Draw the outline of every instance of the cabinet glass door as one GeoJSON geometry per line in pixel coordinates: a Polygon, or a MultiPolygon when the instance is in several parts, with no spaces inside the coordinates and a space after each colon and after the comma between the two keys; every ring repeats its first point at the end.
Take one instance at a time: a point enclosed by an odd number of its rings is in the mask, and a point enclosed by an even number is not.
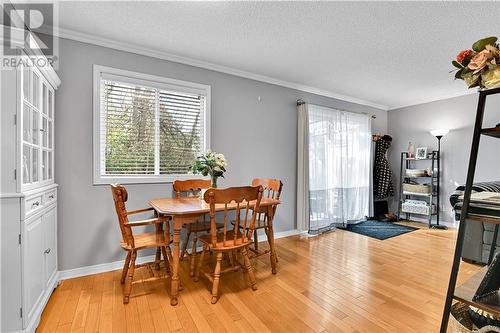
{"type": "Polygon", "coordinates": [[[29,68],[25,67],[24,66],[22,70],[23,72],[22,78],[23,84],[22,82],[23,90],[23,99],[27,101],[31,101],[30,96],[30,89],[31,85],[30,80],[30,72],[29,68]]]}
{"type": "Polygon", "coordinates": [[[53,148],[53,122],[49,120],[48,125],[48,148],[51,149],[53,148]]]}
{"type": "Polygon", "coordinates": [[[42,135],[42,147],[43,147],[47,148],[47,144],[48,140],[47,141],[48,127],[48,123],[47,118],[43,117],[42,118],[42,127],[41,131],[42,135]]]}
{"type": "Polygon", "coordinates": [[[31,123],[31,111],[30,107],[26,104],[24,104],[23,109],[23,120],[22,118],[23,126],[23,140],[27,142],[31,142],[32,141],[31,136],[32,138],[31,123]]]}
{"type": "Polygon", "coordinates": [[[42,181],[47,180],[47,175],[48,157],[48,152],[45,150],[43,150],[42,152],[42,156],[41,173],[42,181]]]}
{"type": "Polygon", "coordinates": [[[48,106],[49,118],[53,119],[54,111],[54,94],[53,90],[49,89],[48,94],[48,106]]]}
{"type": "Polygon", "coordinates": [[[38,182],[39,163],[38,165],[39,157],[39,149],[37,148],[33,148],[32,151],[32,176],[31,183],[38,182]]]}
{"type": "Polygon", "coordinates": [[[47,102],[48,96],[48,91],[47,86],[44,82],[42,85],[42,111],[44,115],[47,115],[48,111],[48,100],[47,102]]]}
{"type": "Polygon", "coordinates": [[[31,147],[25,144],[24,143],[23,148],[22,166],[23,182],[25,184],[27,184],[31,182],[31,147]]]}
{"type": "Polygon", "coordinates": [[[54,155],[53,151],[54,147],[54,91],[50,85],[36,67],[27,67],[22,67],[21,82],[22,89],[21,93],[22,101],[21,121],[22,135],[22,149],[21,172],[19,173],[22,178],[23,190],[26,190],[42,184],[36,184],[40,182],[48,183],[49,180],[53,180],[54,166],[54,155]]]}
{"type": "Polygon", "coordinates": [[[48,153],[48,179],[52,179],[53,177],[53,154],[50,150],[48,153]]]}
{"type": "Polygon", "coordinates": [[[39,182],[43,172],[41,165],[42,153],[41,144],[48,145],[48,141],[47,137],[48,133],[47,126],[48,126],[47,119],[43,119],[42,114],[43,112],[47,113],[48,103],[48,89],[40,74],[35,68],[22,67],[22,120],[22,158],[21,165],[22,183],[27,185],[39,182]]]}
{"type": "Polygon", "coordinates": [[[40,106],[40,98],[39,94],[40,88],[40,79],[38,75],[34,72],[33,71],[32,82],[32,104],[37,108],[41,107],[40,106]]]}
{"type": "Polygon", "coordinates": [[[39,120],[39,112],[35,109],[33,107],[32,112],[31,118],[32,122],[32,143],[36,146],[39,142],[38,138],[39,140],[40,131],[38,122],[39,120]]]}

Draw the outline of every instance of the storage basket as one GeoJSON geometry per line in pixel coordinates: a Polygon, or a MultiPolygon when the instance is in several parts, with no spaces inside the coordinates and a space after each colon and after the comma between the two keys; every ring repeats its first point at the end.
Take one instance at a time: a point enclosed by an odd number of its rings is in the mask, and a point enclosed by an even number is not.
{"type": "MultiPolygon", "coordinates": [[[[402,203],[402,207],[401,208],[402,212],[407,213],[413,213],[418,214],[429,215],[430,213],[430,205],[423,201],[410,200],[406,200],[406,201],[402,203]]],[[[433,204],[433,212],[435,211],[435,207],[433,204]]]]}
{"type": "Polygon", "coordinates": [[[466,304],[460,302],[456,302],[452,307],[451,312],[450,323],[451,321],[452,332],[457,333],[480,333],[495,332],[500,333],[500,328],[493,326],[485,326],[480,329],[475,328],[473,323],[468,312],[469,306],[466,304]]]}
{"type": "Polygon", "coordinates": [[[426,194],[431,192],[431,186],[427,184],[403,184],[403,191],[406,192],[421,193],[426,194]]]}
{"type": "Polygon", "coordinates": [[[411,177],[418,177],[425,176],[427,175],[427,171],[424,169],[407,169],[406,172],[406,176],[411,177]]]}

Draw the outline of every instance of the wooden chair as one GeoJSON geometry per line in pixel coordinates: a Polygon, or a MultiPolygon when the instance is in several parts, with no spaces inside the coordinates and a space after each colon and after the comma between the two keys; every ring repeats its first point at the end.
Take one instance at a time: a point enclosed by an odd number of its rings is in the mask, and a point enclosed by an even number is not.
{"type": "Polygon", "coordinates": [[[123,293],[123,303],[128,303],[133,281],[134,272],[135,268],[146,266],[151,274],[154,275],[149,263],[138,265],[135,264],[138,251],[151,248],[159,248],[163,254],[165,267],[168,274],[171,270],[172,254],[169,246],[170,240],[169,217],[161,216],[143,220],[129,221],[128,216],[133,214],[144,213],[150,211],[154,211],[153,208],[148,208],[130,211],[126,210],[125,203],[128,198],[128,193],[124,186],[120,185],[111,185],[113,198],[122,236],[121,246],[127,253],[121,276],[120,282],[125,285],[123,293]],[[139,234],[134,234],[132,228],[139,226],[146,226],[153,225],[157,228],[154,232],[147,232],[139,234]],[[165,228],[162,227],[165,223],[165,228]]]}
{"type": "Polygon", "coordinates": [[[210,234],[200,236],[199,239],[203,245],[203,249],[197,267],[194,280],[198,282],[200,271],[212,282],[212,304],[217,303],[220,278],[221,273],[224,273],[230,270],[237,270],[239,266],[235,267],[237,250],[240,250],[243,260],[245,269],[248,273],[252,289],[257,290],[256,281],[252,266],[250,262],[247,249],[252,242],[252,237],[257,213],[259,210],[263,190],[262,186],[246,186],[242,187],[235,187],[224,189],[209,189],[204,196],[205,201],[210,204],[210,234]],[[207,273],[202,270],[202,267],[205,254],[209,250],[213,250],[217,256],[216,266],[213,274],[207,273]],[[236,206],[236,213],[235,228],[228,231],[228,205],[234,203],[236,206]],[[224,204],[223,217],[223,227],[222,232],[217,231],[216,214],[216,204],[224,204]],[[233,259],[233,267],[223,270],[221,269],[223,253],[231,252],[233,259]],[[249,206],[249,202],[255,200],[255,209],[252,211],[249,206]],[[243,226],[243,230],[247,230],[247,232],[240,232],[240,225],[243,226]],[[248,217],[251,213],[250,221],[248,217]]]}
{"type": "MultiPolygon", "coordinates": [[[[254,254],[250,259],[270,253],[275,252],[274,243],[274,235],[273,226],[269,222],[269,218],[267,208],[263,207],[258,210],[255,224],[254,233],[254,246],[249,248],[254,254]],[[259,251],[258,244],[258,229],[264,229],[269,245],[269,249],[264,251],[259,251]]],[[[257,178],[252,180],[252,186],[262,186],[264,190],[263,197],[272,198],[279,201],[283,185],[281,181],[277,179],[271,179],[267,178],[261,179],[257,178]]],[[[273,217],[277,208],[277,204],[272,207],[273,211],[273,217]]],[[[277,256],[275,256],[276,262],[278,261],[277,256]]],[[[275,269],[273,269],[273,273],[275,273],[275,269]]],[[[232,221],[234,226],[235,221],[232,221]]],[[[241,224],[239,228],[242,228],[241,224]]]]}
{"type": "MultiPolygon", "coordinates": [[[[198,239],[198,234],[204,232],[210,232],[210,222],[203,219],[193,223],[184,224],[184,227],[187,231],[187,236],[185,242],[183,243],[180,260],[184,258],[187,252],[187,247],[191,235],[193,235],[192,246],[192,251],[190,257],[190,276],[194,276],[195,261],[196,259],[198,239]]],[[[173,189],[177,198],[182,197],[199,197],[201,190],[211,188],[211,181],[202,179],[192,179],[190,180],[177,180],[173,182],[173,189]]],[[[218,224],[216,228],[222,228],[223,224],[218,224]]]]}

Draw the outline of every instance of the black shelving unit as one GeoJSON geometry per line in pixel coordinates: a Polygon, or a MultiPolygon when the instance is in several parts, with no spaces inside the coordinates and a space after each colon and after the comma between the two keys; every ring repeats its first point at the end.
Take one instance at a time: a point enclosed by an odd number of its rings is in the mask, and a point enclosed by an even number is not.
{"type": "Polygon", "coordinates": [[[427,158],[421,159],[410,158],[407,152],[401,152],[400,177],[398,203],[398,220],[401,220],[401,214],[404,213],[406,220],[410,220],[412,215],[418,215],[427,217],[429,228],[434,227],[440,227],[439,222],[439,202],[440,164],[440,157],[438,151],[432,151],[427,158]],[[402,206],[405,200],[414,198],[423,199],[429,204],[429,213],[427,214],[412,213],[403,211],[402,206]],[[431,188],[429,193],[425,193],[407,192],[403,190],[403,186],[413,180],[421,184],[428,184],[431,188]],[[425,166],[425,162],[430,163],[430,167],[432,171],[432,175],[422,176],[407,176],[407,170],[414,169],[421,169],[425,166]],[[436,216],[436,224],[432,224],[432,220],[433,216],[436,216]],[[434,212],[432,207],[436,208],[434,212]]]}
{"type": "Polygon", "coordinates": [[[487,266],[456,289],[456,284],[460,263],[465,231],[467,223],[476,223],[475,221],[487,222],[495,224],[494,238],[490,249],[489,264],[491,263],[496,246],[496,239],[500,222],[500,218],[471,215],[468,213],[476,167],[478,153],[481,135],[485,135],[493,137],[500,138],[500,126],[493,128],[482,128],[483,124],[484,112],[486,97],[492,95],[500,93],[500,88],[479,91],[479,96],[474,129],[465,190],[464,193],[459,226],[452,267],[442,319],[441,323],[440,332],[445,333],[447,330],[450,312],[453,300],[457,300],[500,316],[500,306],[484,303],[473,299],[474,292],[478,287],[487,270],[487,266]]]}

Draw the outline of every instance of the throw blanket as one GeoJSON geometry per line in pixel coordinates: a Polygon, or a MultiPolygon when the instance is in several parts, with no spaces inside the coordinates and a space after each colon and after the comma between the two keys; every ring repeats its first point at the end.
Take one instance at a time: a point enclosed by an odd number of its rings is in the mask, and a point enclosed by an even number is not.
{"type": "MultiPolygon", "coordinates": [[[[484,191],[491,192],[500,192],[500,181],[495,181],[493,182],[485,182],[477,183],[473,184],[472,188],[472,192],[486,192],[484,191]]],[[[463,185],[456,188],[456,189],[450,197],[450,202],[453,207],[455,207],[456,203],[459,201],[459,197],[464,194],[465,189],[465,185],[463,185]]]]}
{"type": "MultiPolygon", "coordinates": [[[[472,188],[472,192],[500,192],[500,181],[495,181],[491,182],[485,182],[477,183],[473,184],[472,188]]],[[[464,193],[465,189],[465,185],[457,187],[457,188],[450,197],[450,202],[455,210],[456,215],[456,219],[459,219],[461,204],[459,204],[457,208],[457,203],[461,203],[461,199],[460,201],[459,198],[464,193]]],[[[470,205],[469,213],[473,213],[481,215],[488,215],[498,217],[497,213],[487,209],[481,209],[481,205],[476,205],[472,202],[470,205]]]]}

